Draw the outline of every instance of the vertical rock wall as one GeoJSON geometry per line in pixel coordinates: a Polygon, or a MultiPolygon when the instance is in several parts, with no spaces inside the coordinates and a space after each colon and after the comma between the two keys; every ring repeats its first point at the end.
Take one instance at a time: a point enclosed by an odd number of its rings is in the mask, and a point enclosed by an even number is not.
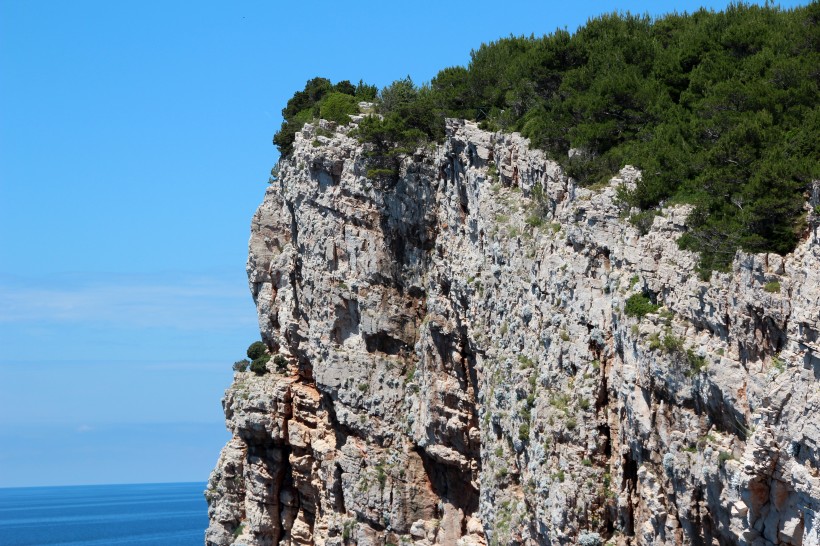
{"type": "Polygon", "coordinates": [[[248,270],[263,340],[288,366],[262,376],[238,372],[222,403],[233,438],[223,450],[207,489],[210,520],[207,545],[332,544],[681,544],[818,545],[820,497],[820,243],[817,219],[810,215],[806,240],[789,256],[738,254],[732,271],[702,282],[694,272],[696,257],[675,245],[688,211],[682,207],[662,210],[645,236],[621,218],[615,199],[617,186],[633,184],[639,172],[627,167],[604,188],[580,189],[520,136],[485,132],[468,122],[449,120],[447,142],[404,159],[398,177],[368,177],[368,161],[360,144],[348,135],[351,127],[306,126],[253,219],[248,270]],[[640,319],[623,312],[627,298],[642,292],[660,307],[640,319]]]}

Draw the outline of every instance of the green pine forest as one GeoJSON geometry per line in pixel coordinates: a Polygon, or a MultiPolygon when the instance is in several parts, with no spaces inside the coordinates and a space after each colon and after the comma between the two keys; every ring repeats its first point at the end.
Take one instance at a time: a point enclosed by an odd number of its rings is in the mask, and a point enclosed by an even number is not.
{"type": "Polygon", "coordinates": [[[784,254],[794,249],[805,229],[807,193],[813,180],[820,180],[820,2],[792,9],[736,3],[720,13],[702,9],[692,14],[671,14],[655,19],[640,15],[612,13],[591,19],[573,34],[561,29],[540,37],[507,37],[472,50],[469,65],[444,68],[428,83],[417,85],[408,77],[379,90],[375,86],[313,78],[287,102],[274,143],[284,157],[291,152],[296,132],[316,117],[346,123],[361,101],[372,101],[379,116],[369,116],[359,125],[358,138],[370,145],[376,173],[391,171],[401,155],[426,142],[443,140],[446,116],[476,120],[486,129],[520,132],[559,163],[582,185],[591,186],[607,180],[627,163],[643,170],[636,190],[619,194],[631,222],[645,229],[662,204],[688,203],[694,206],[679,246],[700,252],[702,274],[728,268],[737,249],[784,254]]]}

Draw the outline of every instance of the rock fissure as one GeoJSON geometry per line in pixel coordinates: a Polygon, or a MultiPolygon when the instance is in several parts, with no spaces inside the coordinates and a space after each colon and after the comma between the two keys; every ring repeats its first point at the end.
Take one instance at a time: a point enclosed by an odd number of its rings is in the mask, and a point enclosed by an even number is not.
{"type": "Polygon", "coordinates": [[[280,162],[279,183],[270,186],[252,222],[248,272],[263,341],[290,364],[286,373],[237,373],[223,403],[232,438],[223,450],[206,491],[211,521],[206,540],[210,546],[292,544],[396,544],[474,546],[505,544],[820,546],[820,428],[819,424],[820,242],[813,233],[789,256],[737,254],[731,270],[703,282],[696,273],[697,256],[677,247],[690,207],[663,207],[643,234],[623,219],[616,197],[620,187],[631,188],[640,173],[627,166],[603,188],[583,189],[519,135],[484,132],[473,123],[448,119],[445,144],[390,159],[391,176],[367,177],[375,162],[349,132],[356,126],[306,125],[296,137],[292,154],[280,162]],[[651,295],[652,310],[639,316],[626,314],[626,300],[638,294],[651,295]]]}

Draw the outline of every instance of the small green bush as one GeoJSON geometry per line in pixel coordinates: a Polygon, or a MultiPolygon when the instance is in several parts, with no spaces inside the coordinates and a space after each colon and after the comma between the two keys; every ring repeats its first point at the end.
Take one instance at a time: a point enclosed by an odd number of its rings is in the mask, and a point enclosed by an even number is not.
{"type": "Polygon", "coordinates": [[[261,357],[267,353],[267,347],[264,343],[260,341],[256,341],[249,346],[247,350],[247,357],[252,360],[255,360],[261,357]]]}
{"type": "Polygon", "coordinates": [[[530,425],[526,422],[521,425],[519,429],[518,436],[521,441],[525,442],[529,441],[530,433],[530,425]]]}
{"type": "Polygon", "coordinates": [[[666,353],[677,353],[683,351],[683,340],[671,333],[669,333],[663,337],[663,348],[666,353]]]}
{"type": "Polygon", "coordinates": [[[405,384],[406,384],[412,381],[415,377],[416,372],[416,368],[415,364],[411,364],[406,370],[405,375],[405,381],[404,379],[405,384]]]}
{"type": "Polygon", "coordinates": [[[691,373],[693,375],[701,372],[707,365],[705,357],[697,355],[695,352],[690,349],[686,351],[687,361],[690,367],[691,373]]]}
{"type": "Polygon", "coordinates": [[[550,405],[560,410],[566,410],[568,406],[569,400],[569,395],[563,393],[553,396],[549,401],[550,405]]]}
{"type": "Polygon", "coordinates": [[[267,364],[270,359],[270,355],[266,354],[262,356],[253,360],[250,365],[250,370],[259,375],[264,375],[267,371],[267,364]]]}
{"type": "Polygon", "coordinates": [[[241,359],[243,360],[236,361],[233,365],[233,370],[239,372],[245,372],[248,368],[251,362],[250,361],[246,359],[241,359]]]}
{"type": "Polygon", "coordinates": [[[769,282],[764,285],[764,290],[769,293],[779,293],[781,289],[781,284],[777,281],[772,281],[774,282],[769,282]]]}
{"type": "Polygon", "coordinates": [[[533,227],[539,227],[543,225],[544,221],[542,217],[536,214],[531,214],[533,215],[528,216],[525,221],[528,226],[533,227]]]}
{"type": "Polygon", "coordinates": [[[526,399],[526,406],[530,409],[534,407],[536,398],[536,394],[534,390],[528,394],[528,395],[526,399]]]}
{"type": "Polygon", "coordinates": [[[642,318],[647,314],[656,312],[661,306],[653,304],[646,294],[635,294],[626,300],[625,313],[629,316],[640,318],[642,318]]]}
{"type": "Polygon", "coordinates": [[[494,182],[498,182],[499,180],[499,173],[497,168],[495,164],[491,163],[487,169],[487,173],[494,182]]]}
{"type": "Polygon", "coordinates": [[[274,358],[273,360],[276,367],[279,371],[283,371],[287,366],[287,360],[283,355],[279,354],[277,354],[274,358]]]}
{"type": "Polygon", "coordinates": [[[654,221],[656,215],[655,211],[650,209],[633,214],[629,218],[629,222],[638,229],[640,235],[642,236],[648,234],[654,221]]]}
{"type": "Polygon", "coordinates": [[[386,472],[382,463],[375,466],[377,473],[377,479],[380,485],[380,489],[383,490],[386,484],[387,476],[386,472]]]}
{"type": "Polygon", "coordinates": [[[358,113],[358,101],[355,97],[348,94],[337,92],[332,92],[325,96],[319,103],[320,111],[320,117],[326,120],[333,121],[340,124],[345,125],[350,122],[350,115],[358,113]]]}
{"type": "Polygon", "coordinates": [[[526,369],[534,367],[534,361],[527,356],[523,354],[518,354],[518,360],[520,364],[522,369],[526,369]]]}
{"type": "Polygon", "coordinates": [[[375,168],[371,169],[368,169],[365,176],[369,179],[373,179],[378,180],[387,178],[387,179],[395,177],[397,173],[394,169],[386,168],[375,168]]]}

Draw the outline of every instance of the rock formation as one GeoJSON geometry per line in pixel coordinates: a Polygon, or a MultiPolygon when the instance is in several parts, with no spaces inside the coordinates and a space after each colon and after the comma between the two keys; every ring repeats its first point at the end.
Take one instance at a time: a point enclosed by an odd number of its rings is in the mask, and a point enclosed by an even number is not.
{"type": "Polygon", "coordinates": [[[367,176],[372,161],[351,133],[356,121],[347,127],[306,125],[252,220],[248,273],[264,343],[288,365],[280,371],[272,360],[266,375],[238,371],[222,402],[232,438],[222,452],[206,491],[209,507],[208,545],[349,544],[481,545],[485,544],[820,545],[820,222],[811,211],[804,240],[790,256],[737,254],[732,271],[703,280],[696,273],[697,255],[679,249],[675,240],[685,228],[686,206],[663,208],[644,236],[623,218],[617,199],[618,186],[632,184],[641,173],[627,166],[604,187],[579,188],[552,162],[518,135],[486,132],[469,122],[448,120],[446,141],[403,158],[396,175],[367,176]],[[645,295],[649,313],[625,313],[626,302],[637,294],[645,295]]]}

